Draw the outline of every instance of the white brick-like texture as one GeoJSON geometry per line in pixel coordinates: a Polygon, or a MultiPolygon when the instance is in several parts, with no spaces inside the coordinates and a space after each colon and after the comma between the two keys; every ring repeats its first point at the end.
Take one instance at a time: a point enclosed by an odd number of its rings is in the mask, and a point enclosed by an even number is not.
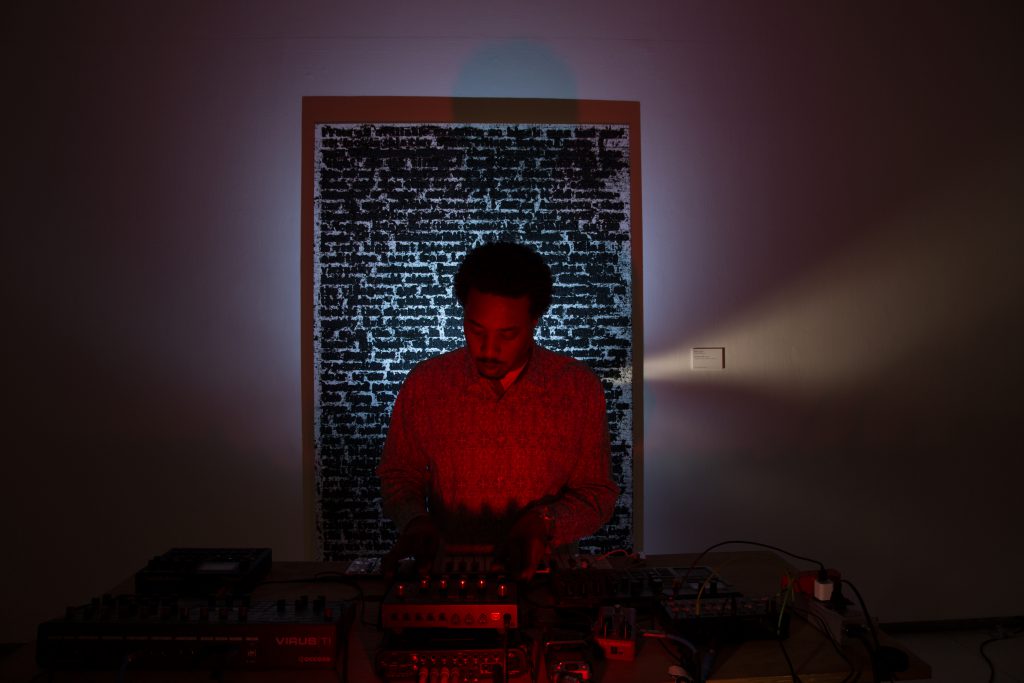
{"type": "Polygon", "coordinates": [[[554,303],[537,328],[538,343],[586,362],[602,378],[608,403],[613,477],[622,490],[612,520],[592,537],[581,541],[581,549],[599,552],[632,546],[632,316],[629,133],[627,125],[583,124],[430,124],[317,124],[314,159],[313,329],[315,479],[318,557],[329,560],[379,554],[391,545],[396,531],[380,510],[380,483],[374,472],[379,461],[393,401],[407,372],[419,361],[462,345],[461,310],[452,291],[453,276],[466,251],[485,240],[508,239],[528,243],[545,257],[555,277],[554,303]]]}

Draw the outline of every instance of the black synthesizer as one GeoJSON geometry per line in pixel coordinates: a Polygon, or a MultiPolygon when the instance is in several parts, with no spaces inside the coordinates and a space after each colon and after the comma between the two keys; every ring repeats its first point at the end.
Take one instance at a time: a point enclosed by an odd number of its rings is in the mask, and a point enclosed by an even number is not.
{"type": "Polygon", "coordinates": [[[68,608],[65,616],[42,623],[38,628],[37,663],[45,669],[273,669],[277,668],[310,669],[337,668],[352,611],[348,603],[304,596],[294,600],[252,601],[245,599],[182,599],[127,595],[98,598],[85,605],[68,608]]]}

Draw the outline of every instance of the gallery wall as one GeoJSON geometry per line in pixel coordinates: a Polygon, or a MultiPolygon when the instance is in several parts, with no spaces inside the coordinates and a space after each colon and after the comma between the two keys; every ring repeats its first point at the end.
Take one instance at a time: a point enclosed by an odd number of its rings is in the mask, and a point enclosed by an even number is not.
{"type": "Polygon", "coordinates": [[[856,582],[883,622],[1008,615],[1024,610],[1018,495],[1022,319],[1022,106],[1019,81],[1021,9],[1009,3],[860,3],[546,2],[492,3],[112,2],[19,3],[3,26],[4,144],[5,475],[0,486],[4,562],[2,641],[30,640],[35,623],[107,589],[172,545],[271,546],[277,559],[304,558],[300,373],[300,113],[304,95],[390,95],[583,98],[640,101],[643,187],[645,551],[686,552],[735,537],[778,544],[836,567],[856,582]],[[724,371],[690,371],[690,347],[726,347],[724,371]]]}

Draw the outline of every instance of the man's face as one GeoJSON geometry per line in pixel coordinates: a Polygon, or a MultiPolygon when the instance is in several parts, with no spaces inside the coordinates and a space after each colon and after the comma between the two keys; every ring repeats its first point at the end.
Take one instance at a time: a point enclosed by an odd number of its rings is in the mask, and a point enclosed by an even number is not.
{"type": "Polygon", "coordinates": [[[467,346],[475,362],[480,375],[489,379],[499,379],[526,361],[533,346],[533,334],[537,320],[531,317],[529,309],[529,298],[525,296],[513,298],[481,292],[475,289],[470,289],[464,305],[464,330],[467,346]]]}

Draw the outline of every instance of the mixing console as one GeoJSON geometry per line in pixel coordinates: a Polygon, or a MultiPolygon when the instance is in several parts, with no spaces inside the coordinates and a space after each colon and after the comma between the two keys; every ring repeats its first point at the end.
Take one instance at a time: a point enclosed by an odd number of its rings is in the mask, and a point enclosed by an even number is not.
{"type": "Polygon", "coordinates": [[[503,648],[493,647],[453,648],[420,648],[407,649],[385,649],[379,653],[376,662],[377,673],[386,680],[446,681],[450,683],[464,683],[496,679],[501,681],[505,673],[511,680],[529,672],[529,653],[525,647],[512,647],[506,652],[503,648]]]}
{"type": "Polygon", "coordinates": [[[516,597],[516,585],[504,577],[485,574],[460,574],[452,576],[446,574],[437,577],[425,576],[417,579],[396,581],[385,596],[381,609],[381,624],[390,631],[399,632],[411,628],[454,629],[491,629],[504,630],[517,628],[520,622],[516,597]]]}
{"type": "Polygon", "coordinates": [[[755,598],[738,595],[725,597],[704,597],[700,600],[667,598],[660,603],[660,618],[666,629],[694,641],[741,642],[747,640],[784,638],[788,635],[789,616],[788,612],[780,616],[779,605],[774,598],[755,598]]]}
{"type": "Polygon", "coordinates": [[[694,598],[700,593],[715,597],[737,595],[736,590],[705,566],[691,568],[655,567],[640,567],[629,569],[619,569],[584,567],[553,570],[551,574],[551,586],[557,604],[562,607],[594,607],[617,603],[644,603],[651,604],[664,599],[694,598]]]}

